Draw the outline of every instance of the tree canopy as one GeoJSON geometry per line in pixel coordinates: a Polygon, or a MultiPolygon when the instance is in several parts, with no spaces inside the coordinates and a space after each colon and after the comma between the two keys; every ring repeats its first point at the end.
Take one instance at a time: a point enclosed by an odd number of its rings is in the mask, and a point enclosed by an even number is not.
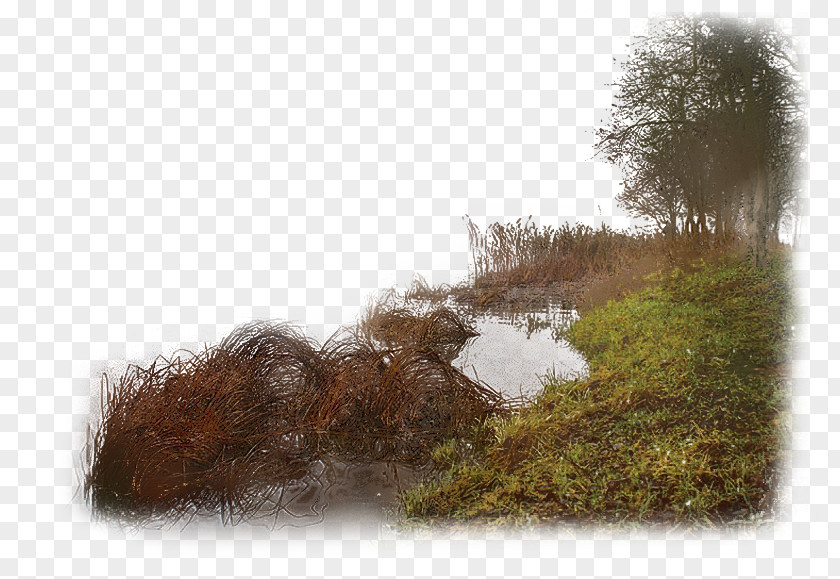
{"type": "Polygon", "coordinates": [[[632,59],[625,63],[609,124],[599,130],[596,150],[622,169],[625,185],[617,200],[634,216],[653,219],[663,231],[671,233],[745,234],[758,261],[763,261],[767,239],[777,238],[783,217],[792,213],[799,191],[798,170],[804,145],[805,99],[796,66],[796,58],[791,39],[762,22],[698,17],[685,17],[662,21],[637,41],[632,59]]]}

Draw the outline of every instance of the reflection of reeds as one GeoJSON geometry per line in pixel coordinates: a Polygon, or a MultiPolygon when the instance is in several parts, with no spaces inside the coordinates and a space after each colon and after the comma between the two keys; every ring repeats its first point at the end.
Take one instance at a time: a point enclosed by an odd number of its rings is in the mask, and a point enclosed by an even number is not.
{"type": "Polygon", "coordinates": [[[379,345],[356,330],[330,340],[320,349],[293,326],[260,321],[240,327],[218,345],[186,360],[158,358],[148,369],[133,366],[112,386],[104,376],[101,424],[88,439],[84,493],[95,512],[147,517],[204,511],[221,512],[224,521],[237,521],[282,504],[270,502],[288,483],[304,475],[307,465],[327,452],[346,460],[395,460],[419,465],[428,460],[432,444],[458,433],[502,407],[499,394],[469,379],[441,357],[450,350],[436,347],[453,336],[430,330],[453,327],[466,334],[465,327],[451,311],[413,320],[422,331],[405,326],[406,343],[379,345]]]}

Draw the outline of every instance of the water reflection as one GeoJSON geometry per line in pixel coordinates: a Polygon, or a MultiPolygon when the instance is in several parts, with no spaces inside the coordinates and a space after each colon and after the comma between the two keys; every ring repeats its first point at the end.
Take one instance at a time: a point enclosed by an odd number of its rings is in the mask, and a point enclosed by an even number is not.
{"type": "MultiPolygon", "coordinates": [[[[539,393],[542,387],[541,378],[550,372],[560,376],[578,375],[586,372],[586,360],[558,335],[559,327],[539,316],[531,314],[524,317],[507,318],[486,314],[476,320],[476,328],[480,335],[467,345],[453,364],[464,372],[475,376],[508,398],[526,397],[530,398],[539,393]]],[[[566,325],[575,317],[571,311],[556,315],[566,317],[566,325]]]]}
{"type": "Polygon", "coordinates": [[[381,461],[351,462],[332,456],[326,456],[310,464],[306,475],[284,486],[279,496],[265,505],[264,516],[257,515],[252,521],[256,524],[262,524],[274,529],[285,527],[306,527],[326,524],[354,522],[378,525],[395,520],[399,493],[415,484],[428,472],[429,467],[413,467],[398,463],[381,461]]]}
{"type": "MultiPolygon", "coordinates": [[[[531,398],[541,390],[543,377],[547,374],[568,377],[585,374],[588,370],[586,360],[562,337],[562,333],[579,315],[564,299],[546,297],[541,304],[530,301],[527,308],[515,304],[479,309],[458,302],[451,298],[446,300],[446,305],[456,310],[471,321],[480,335],[470,341],[453,362],[454,366],[492,387],[507,398],[531,398]]],[[[424,300],[406,299],[403,294],[400,299],[417,310],[427,309],[431,303],[424,300]]]]}

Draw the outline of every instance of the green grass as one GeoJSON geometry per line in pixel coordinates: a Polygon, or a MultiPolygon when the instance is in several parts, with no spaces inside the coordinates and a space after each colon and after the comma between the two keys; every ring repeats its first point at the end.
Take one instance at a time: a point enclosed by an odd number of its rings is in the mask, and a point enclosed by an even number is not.
{"type": "Polygon", "coordinates": [[[766,269],[755,269],[734,256],[655,275],[652,286],[592,310],[569,328],[567,338],[589,359],[590,372],[587,378],[568,380],[548,376],[541,398],[510,417],[490,419],[466,439],[450,440],[433,451],[442,474],[437,478],[402,495],[408,525],[463,521],[513,525],[565,522],[628,525],[655,523],[710,526],[748,524],[766,517],[775,482],[773,476],[787,439],[788,385],[782,377],[792,319],[788,256],[778,254],[766,269]]]}

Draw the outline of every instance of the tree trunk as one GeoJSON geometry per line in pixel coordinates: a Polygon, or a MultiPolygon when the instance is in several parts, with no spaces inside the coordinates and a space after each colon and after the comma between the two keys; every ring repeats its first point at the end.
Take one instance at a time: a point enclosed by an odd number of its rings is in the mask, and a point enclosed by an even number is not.
{"type": "Polygon", "coordinates": [[[767,262],[767,249],[768,221],[769,217],[768,212],[768,198],[766,168],[760,167],[755,170],[750,181],[745,219],[746,223],[749,247],[753,257],[755,265],[761,267],[765,266],[767,262]]]}

